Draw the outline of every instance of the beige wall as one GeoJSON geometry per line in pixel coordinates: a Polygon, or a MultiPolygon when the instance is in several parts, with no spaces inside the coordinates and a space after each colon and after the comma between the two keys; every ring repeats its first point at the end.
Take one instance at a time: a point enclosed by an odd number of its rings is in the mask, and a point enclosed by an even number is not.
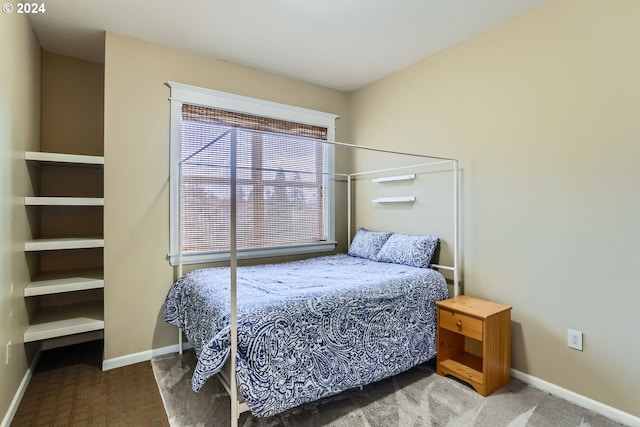
{"type": "Polygon", "coordinates": [[[22,343],[24,330],[28,323],[22,292],[29,279],[29,273],[24,253],[21,249],[24,241],[30,238],[30,228],[22,201],[25,195],[33,194],[24,158],[24,150],[39,150],[40,128],[40,49],[26,15],[8,14],[2,13],[0,17],[0,55],[2,63],[0,67],[0,280],[0,345],[2,356],[0,363],[0,421],[4,418],[23,378],[28,368],[30,355],[26,354],[22,343]],[[9,365],[5,364],[5,345],[10,339],[13,343],[13,355],[9,365]],[[14,283],[13,294],[9,291],[14,283]]]}
{"type": "Polygon", "coordinates": [[[106,37],[105,72],[105,323],[105,360],[177,343],[176,329],[164,323],[161,317],[161,306],[175,275],[165,258],[169,250],[169,197],[168,193],[169,161],[169,89],[164,82],[173,81],[337,114],[341,116],[337,123],[337,140],[347,139],[348,96],[343,93],[225,62],[108,33],[106,37]]]}
{"type": "MultiPolygon", "coordinates": [[[[104,114],[104,65],[46,52],[42,54],[42,108],[41,151],[103,156],[104,114]]],[[[70,168],[65,166],[43,165],[38,170],[40,178],[40,196],[51,196],[103,197],[103,170],[99,168],[70,168]]],[[[41,237],[94,236],[103,234],[103,212],[101,207],[73,207],[41,207],[34,211],[39,213],[41,237]]],[[[103,251],[99,249],[68,251],[45,251],[38,254],[41,271],[67,270],[102,266],[103,251]]],[[[86,293],[75,292],[75,296],[86,293]]]]}
{"type": "Polygon", "coordinates": [[[640,168],[636,165],[640,156],[640,2],[633,0],[561,0],[550,2],[352,94],[352,136],[357,143],[383,147],[391,140],[399,149],[460,158],[463,190],[464,276],[465,293],[513,305],[513,367],[639,417],[640,341],[637,337],[639,289],[637,268],[640,264],[640,168]],[[567,348],[567,327],[584,331],[584,352],[567,348]]]}
{"type": "Polygon", "coordinates": [[[42,151],[92,155],[103,155],[104,77],[104,65],[51,53],[44,52],[42,60],[42,138],[41,147],[42,151]]]}

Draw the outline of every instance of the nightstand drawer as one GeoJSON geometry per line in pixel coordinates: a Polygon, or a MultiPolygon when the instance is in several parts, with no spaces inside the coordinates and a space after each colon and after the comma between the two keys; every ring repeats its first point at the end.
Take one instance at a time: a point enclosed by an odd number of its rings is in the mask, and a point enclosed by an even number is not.
{"type": "Polygon", "coordinates": [[[466,315],[446,310],[441,308],[439,311],[439,323],[440,327],[444,328],[471,338],[482,341],[483,329],[483,321],[466,315]]]}

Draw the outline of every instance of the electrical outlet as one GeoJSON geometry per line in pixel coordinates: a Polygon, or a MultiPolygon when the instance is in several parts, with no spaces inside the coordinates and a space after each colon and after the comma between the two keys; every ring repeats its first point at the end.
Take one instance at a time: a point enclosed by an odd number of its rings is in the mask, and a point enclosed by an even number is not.
{"type": "Polygon", "coordinates": [[[572,329],[568,329],[568,347],[581,351],[583,351],[583,336],[581,331],[574,330],[572,329]]]}
{"type": "Polygon", "coordinates": [[[10,341],[8,341],[6,347],[6,355],[5,364],[9,364],[12,354],[12,342],[10,341]]]}

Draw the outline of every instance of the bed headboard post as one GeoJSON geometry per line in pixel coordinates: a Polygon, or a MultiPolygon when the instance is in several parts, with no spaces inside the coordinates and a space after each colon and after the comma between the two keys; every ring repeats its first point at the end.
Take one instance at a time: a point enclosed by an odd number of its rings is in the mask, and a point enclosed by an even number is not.
{"type": "MultiPolygon", "coordinates": [[[[177,276],[178,278],[182,277],[183,273],[182,244],[183,237],[182,228],[182,161],[179,161],[177,165],[177,188],[176,188],[178,200],[177,231],[177,248],[178,252],[177,257],[177,276]]],[[[178,346],[179,354],[183,356],[183,340],[182,329],[178,327],[178,346]]]]}
{"type": "Polygon", "coordinates": [[[460,280],[459,273],[460,268],[459,263],[459,239],[458,235],[459,231],[459,218],[458,199],[459,195],[458,182],[458,161],[454,159],[453,162],[453,236],[453,253],[454,281],[453,285],[454,291],[454,296],[458,296],[460,293],[460,286],[459,284],[460,280]]]}
{"type": "Polygon", "coordinates": [[[237,330],[238,332],[237,309],[237,129],[233,128],[231,133],[230,154],[230,234],[229,238],[230,260],[230,325],[231,329],[230,374],[231,414],[231,426],[236,427],[238,424],[239,413],[237,380],[236,373],[236,362],[238,341],[237,330]]]}
{"type": "Polygon", "coordinates": [[[351,236],[352,210],[352,184],[351,180],[352,178],[350,173],[347,176],[347,251],[350,248],[351,236]]]}

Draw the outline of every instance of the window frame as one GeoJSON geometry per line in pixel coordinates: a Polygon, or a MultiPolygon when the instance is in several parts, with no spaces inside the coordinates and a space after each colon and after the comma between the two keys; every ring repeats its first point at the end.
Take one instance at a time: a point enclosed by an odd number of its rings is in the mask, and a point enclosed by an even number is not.
{"type": "Polygon", "coordinates": [[[179,180],[182,134],[182,105],[186,104],[237,112],[323,127],[327,129],[327,144],[325,144],[324,169],[324,185],[327,190],[327,197],[324,197],[324,214],[326,219],[327,241],[320,243],[254,248],[237,248],[237,259],[247,259],[306,254],[333,251],[337,244],[335,237],[335,180],[333,176],[335,169],[335,146],[330,142],[335,142],[335,121],[338,115],[303,108],[199,87],[173,82],[165,83],[170,89],[170,177],[169,181],[170,205],[170,251],[167,257],[171,265],[210,263],[230,260],[230,250],[181,252],[179,245],[179,211],[180,195],[179,180]]]}

